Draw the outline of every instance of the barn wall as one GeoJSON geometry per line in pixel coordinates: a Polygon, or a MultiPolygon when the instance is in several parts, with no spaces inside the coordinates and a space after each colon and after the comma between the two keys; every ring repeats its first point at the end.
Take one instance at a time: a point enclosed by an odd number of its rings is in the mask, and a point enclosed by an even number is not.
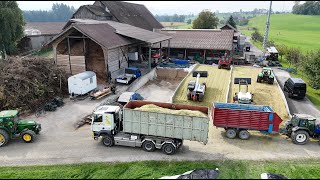
{"type": "Polygon", "coordinates": [[[111,49],[108,50],[108,57],[107,59],[109,71],[111,72],[111,76],[112,78],[116,78],[116,77],[124,72],[124,68],[128,67],[128,64],[126,58],[128,59],[128,46],[124,46],[124,47],[111,49]]]}

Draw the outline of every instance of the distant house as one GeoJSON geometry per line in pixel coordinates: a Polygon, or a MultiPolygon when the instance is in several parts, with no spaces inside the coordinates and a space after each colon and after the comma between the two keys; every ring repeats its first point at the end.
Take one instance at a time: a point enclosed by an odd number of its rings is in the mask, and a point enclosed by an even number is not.
{"type": "Polygon", "coordinates": [[[219,56],[223,55],[226,52],[231,55],[233,48],[233,38],[234,30],[209,29],[163,29],[155,31],[168,36],[173,36],[169,44],[166,42],[163,43],[161,48],[167,48],[170,46],[169,56],[174,58],[194,60],[203,63],[212,64],[213,62],[217,63],[219,56]]]}
{"type": "MultiPolygon", "coordinates": [[[[136,53],[141,54],[141,47],[148,48],[150,53],[153,44],[163,42],[171,39],[171,37],[163,34],[150,31],[130,25],[109,20],[101,21],[85,19],[70,19],[70,25],[63,30],[60,34],[53,38],[49,44],[53,47],[55,63],[59,66],[64,68],[71,75],[72,75],[86,71],[93,71],[96,73],[99,84],[105,82],[110,78],[115,78],[129,65],[129,53],[136,53]],[[109,78],[109,71],[111,75],[109,78]]],[[[149,57],[148,66],[151,69],[151,61],[149,57]]]]}
{"type": "MultiPolygon", "coordinates": [[[[73,15],[70,19],[81,19],[106,20],[110,20],[131,25],[134,26],[151,31],[154,29],[160,29],[164,27],[159,23],[148,9],[144,5],[125,2],[119,1],[95,1],[94,5],[89,5],[81,6],[73,15]]],[[[64,28],[65,28],[71,24],[67,24],[64,28]]]]}
{"type": "Polygon", "coordinates": [[[65,22],[29,22],[31,23],[27,23],[24,27],[24,36],[20,41],[18,44],[18,47],[21,52],[24,52],[32,50],[39,50],[55,36],[61,32],[63,27],[65,24],[65,22]]]}

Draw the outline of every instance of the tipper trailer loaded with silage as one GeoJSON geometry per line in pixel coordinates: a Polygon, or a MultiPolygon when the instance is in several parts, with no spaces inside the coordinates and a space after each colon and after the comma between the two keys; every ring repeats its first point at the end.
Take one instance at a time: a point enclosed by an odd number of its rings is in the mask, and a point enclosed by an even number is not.
{"type": "Polygon", "coordinates": [[[166,154],[170,155],[175,153],[183,143],[183,140],[199,141],[206,144],[208,140],[209,122],[208,111],[208,107],[156,102],[144,101],[130,101],[122,109],[118,106],[101,106],[96,109],[93,116],[91,128],[92,128],[94,140],[98,140],[101,135],[103,137],[102,141],[105,146],[111,146],[115,145],[137,147],[142,147],[145,151],[150,152],[156,149],[161,149],[166,154]]]}
{"type": "Polygon", "coordinates": [[[215,102],[217,103],[213,103],[212,113],[212,117],[214,126],[224,128],[226,131],[226,137],[233,139],[238,135],[239,138],[245,140],[249,139],[250,135],[249,130],[254,130],[262,132],[260,133],[265,133],[274,134],[279,132],[279,126],[282,120],[277,114],[277,113],[273,111],[271,107],[262,105],[241,104],[227,103],[221,103],[215,102]]]}

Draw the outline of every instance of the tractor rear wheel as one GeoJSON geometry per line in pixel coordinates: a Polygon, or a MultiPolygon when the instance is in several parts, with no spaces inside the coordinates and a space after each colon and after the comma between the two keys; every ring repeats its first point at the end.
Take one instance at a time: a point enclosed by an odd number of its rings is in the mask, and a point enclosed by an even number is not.
{"type": "Polygon", "coordinates": [[[102,141],[105,146],[110,147],[114,145],[114,140],[112,136],[108,135],[107,135],[103,137],[102,141]]]}
{"type": "Polygon", "coordinates": [[[34,141],[35,135],[35,133],[33,131],[29,130],[22,132],[21,135],[22,140],[26,143],[30,143],[34,141]]]}
{"type": "Polygon", "coordinates": [[[291,138],[294,144],[303,145],[307,143],[309,139],[309,135],[308,132],[307,132],[303,130],[299,130],[295,132],[292,132],[291,138]]]}
{"type": "Polygon", "coordinates": [[[236,137],[237,133],[235,129],[230,128],[226,130],[226,134],[227,138],[234,139],[236,137]]]}
{"type": "Polygon", "coordinates": [[[248,140],[250,137],[250,133],[246,130],[241,130],[238,134],[239,138],[243,140],[248,140]]]}
{"type": "Polygon", "coordinates": [[[6,130],[0,129],[0,147],[4,146],[8,143],[10,136],[9,138],[9,134],[5,131],[6,130]]]}
{"type": "Polygon", "coordinates": [[[221,69],[221,65],[219,63],[218,68],[219,69],[221,69]]]}

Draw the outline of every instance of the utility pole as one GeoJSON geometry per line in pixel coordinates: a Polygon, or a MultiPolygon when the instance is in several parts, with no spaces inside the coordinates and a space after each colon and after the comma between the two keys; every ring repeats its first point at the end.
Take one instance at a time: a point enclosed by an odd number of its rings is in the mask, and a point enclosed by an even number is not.
{"type": "Polygon", "coordinates": [[[265,53],[267,41],[268,37],[268,33],[270,24],[270,19],[271,11],[272,1],[270,1],[270,5],[267,19],[265,32],[263,42],[263,50],[265,53]]]}

